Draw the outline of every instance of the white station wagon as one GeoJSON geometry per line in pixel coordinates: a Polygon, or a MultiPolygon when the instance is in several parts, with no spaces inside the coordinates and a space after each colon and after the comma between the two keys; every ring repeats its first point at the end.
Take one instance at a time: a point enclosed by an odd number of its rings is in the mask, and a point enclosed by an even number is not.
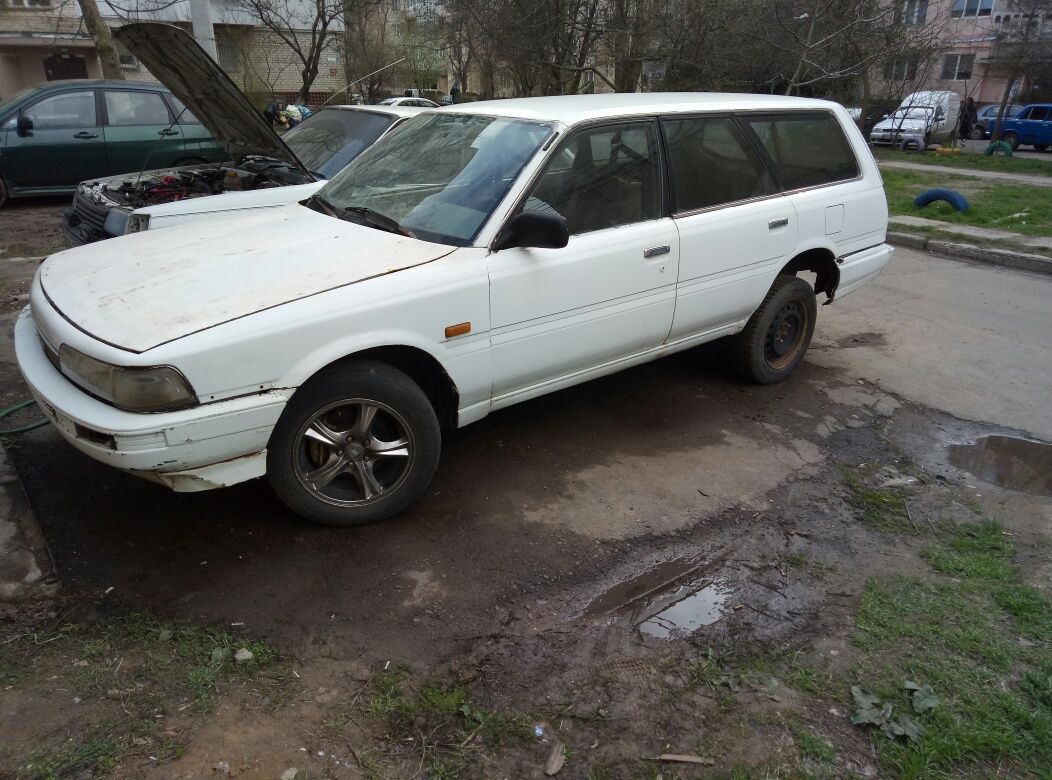
{"type": "Polygon", "coordinates": [[[350,525],[391,517],[421,497],[438,465],[442,429],[467,425],[497,409],[728,335],[744,376],[765,384],[782,380],[800,363],[816,325],[816,294],[831,303],[875,276],[888,261],[887,210],[881,179],[865,141],[841,106],[818,100],[734,94],[611,94],[473,103],[420,115],[378,141],[304,203],[146,232],[57,253],[42,264],[15,332],[18,362],[35,398],[63,436],[88,455],[183,492],[215,488],[266,475],[280,499],[301,515],[320,522],[350,525]]]}

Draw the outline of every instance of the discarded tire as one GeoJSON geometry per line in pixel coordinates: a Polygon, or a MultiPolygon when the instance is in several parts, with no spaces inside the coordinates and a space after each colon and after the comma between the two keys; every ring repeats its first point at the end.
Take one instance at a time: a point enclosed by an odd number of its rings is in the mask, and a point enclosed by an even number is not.
{"type": "Polygon", "coordinates": [[[983,150],[983,156],[991,156],[999,152],[1004,154],[1006,156],[1011,157],[1013,152],[1012,147],[1008,144],[1000,141],[991,143],[983,150]]]}
{"type": "Polygon", "coordinates": [[[946,202],[954,209],[959,212],[965,212],[969,210],[970,205],[965,197],[956,191],[948,189],[939,188],[928,190],[923,192],[914,199],[914,205],[919,208],[923,208],[933,202],[940,201],[946,202]]]}
{"type": "Polygon", "coordinates": [[[904,137],[900,142],[899,147],[900,151],[909,151],[914,150],[920,152],[926,151],[926,142],[922,137],[914,135],[904,137]]]}

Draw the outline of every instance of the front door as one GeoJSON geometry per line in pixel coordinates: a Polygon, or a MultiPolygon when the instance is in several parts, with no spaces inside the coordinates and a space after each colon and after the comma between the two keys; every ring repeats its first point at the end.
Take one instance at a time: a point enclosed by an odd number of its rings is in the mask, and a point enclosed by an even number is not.
{"type": "Polygon", "coordinates": [[[95,90],[83,89],[48,95],[23,110],[20,114],[33,125],[20,133],[15,127],[5,127],[6,139],[5,150],[7,177],[15,189],[71,189],[83,180],[107,174],[105,139],[98,121],[95,90]]]}
{"type": "Polygon", "coordinates": [[[523,209],[553,209],[566,218],[572,237],[563,249],[509,248],[490,255],[488,262],[491,291],[491,350],[494,404],[521,391],[578,374],[663,344],[673,321],[679,248],[676,227],[666,215],[662,166],[655,121],[648,120],[599,126],[578,130],[561,145],[536,181],[523,209]]]}
{"type": "Polygon", "coordinates": [[[107,89],[103,92],[106,116],[105,138],[110,167],[116,173],[129,173],[171,165],[182,155],[183,143],[181,126],[174,122],[166,103],[159,92],[136,90],[107,89]]]}

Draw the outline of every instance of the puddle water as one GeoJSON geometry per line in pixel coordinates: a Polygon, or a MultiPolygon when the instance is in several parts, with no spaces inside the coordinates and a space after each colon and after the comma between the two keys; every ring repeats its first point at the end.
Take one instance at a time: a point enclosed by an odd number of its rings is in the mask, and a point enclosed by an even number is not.
{"type": "Polygon", "coordinates": [[[664,639],[672,639],[689,634],[701,627],[714,623],[724,615],[724,606],[733,592],[719,581],[705,575],[706,563],[697,558],[681,558],[659,564],[646,572],[611,588],[594,600],[585,611],[585,616],[597,619],[606,619],[609,623],[634,626],[644,635],[664,639]]]}
{"type": "Polygon", "coordinates": [[[979,478],[1006,488],[1044,496],[1052,496],[1052,445],[1014,437],[996,435],[982,438],[970,445],[951,445],[948,450],[951,463],[979,478]]]}

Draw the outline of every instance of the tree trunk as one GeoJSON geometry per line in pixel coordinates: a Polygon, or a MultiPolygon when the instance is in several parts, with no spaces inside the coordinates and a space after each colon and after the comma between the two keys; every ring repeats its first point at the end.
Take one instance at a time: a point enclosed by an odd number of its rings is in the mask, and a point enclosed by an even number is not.
{"type": "Polygon", "coordinates": [[[1006,111],[1006,107],[1010,99],[1012,87],[1015,83],[1017,71],[1013,70],[1008,79],[1006,85],[1000,104],[994,126],[991,132],[991,143],[996,142],[1000,140],[1004,115],[1006,111]]]}
{"type": "Polygon", "coordinates": [[[103,78],[114,80],[124,80],[124,74],[121,68],[118,54],[113,42],[109,29],[104,22],[97,6],[95,0],[78,0],[86,27],[95,42],[103,78]]]}

